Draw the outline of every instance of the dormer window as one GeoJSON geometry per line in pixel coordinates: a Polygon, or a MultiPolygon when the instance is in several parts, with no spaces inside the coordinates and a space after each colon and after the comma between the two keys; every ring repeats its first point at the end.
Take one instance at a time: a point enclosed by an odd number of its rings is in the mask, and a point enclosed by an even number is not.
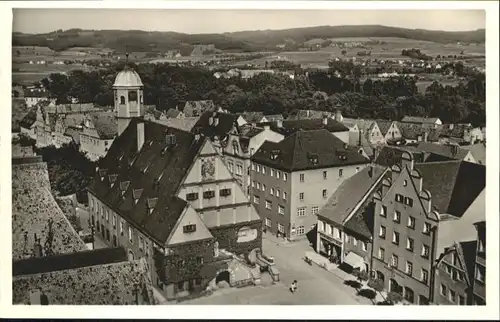
{"type": "Polygon", "coordinates": [[[308,154],[308,159],[311,164],[316,165],[318,164],[318,155],[312,154],[308,154]]]}
{"type": "Polygon", "coordinates": [[[152,215],[152,211],[153,212],[157,202],[157,198],[148,198],[147,201],[147,207],[150,215],[151,213],[152,215]]]}
{"type": "Polygon", "coordinates": [[[113,187],[117,179],[118,175],[114,174],[108,176],[109,182],[111,188],[113,187]]]}
{"type": "Polygon", "coordinates": [[[176,136],[172,134],[166,134],[165,138],[165,142],[167,146],[172,146],[176,144],[176,136]]]}
{"type": "Polygon", "coordinates": [[[186,233],[192,233],[196,231],[196,225],[194,224],[191,224],[183,226],[183,232],[186,233]]]}
{"type": "Polygon", "coordinates": [[[239,153],[239,147],[237,142],[235,141],[233,141],[233,153],[236,155],[240,154],[239,153]]]}
{"type": "Polygon", "coordinates": [[[122,197],[124,197],[125,194],[129,186],[130,182],[131,181],[123,181],[125,182],[120,182],[120,188],[122,197]]]}
{"type": "Polygon", "coordinates": [[[142,173],[145,174],[146,174],[147,171],[150,165],[150,164],[149,162],[143,170],[142,173]]]}
{"type": "Polygon", "coordinates": [[[278,158],[279,154],[280,151],[278,150],[275,150],[271,151],[270,155],[270,159],[272,160],[276,160],[278,158]]]}
{"type": "Polygon", "coordinates": [[[105,169],[99,169],[98,172],[99,172],[100,180],[103,181],[104,181],[104,177],[106,176],[107,172],[107,170],[105,169]]]}
{"type": "Polygon", "coordinates": [[[134,189],[132,193],[134,201],[134,204],[137,204],[142,194],[143,190],[144,189],[134,189]]]}

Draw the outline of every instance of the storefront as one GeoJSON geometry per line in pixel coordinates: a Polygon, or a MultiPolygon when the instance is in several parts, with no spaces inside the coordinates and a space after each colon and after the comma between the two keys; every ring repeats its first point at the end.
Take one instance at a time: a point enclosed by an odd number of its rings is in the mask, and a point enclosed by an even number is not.
{"type": "Polygon", "coordinates": [[[336,261],[340,262],[342,251],[342,242],[328,237],[326,236],[320,236],[319,253],[320,254],[325,257],[333,260],[336,261]]]}

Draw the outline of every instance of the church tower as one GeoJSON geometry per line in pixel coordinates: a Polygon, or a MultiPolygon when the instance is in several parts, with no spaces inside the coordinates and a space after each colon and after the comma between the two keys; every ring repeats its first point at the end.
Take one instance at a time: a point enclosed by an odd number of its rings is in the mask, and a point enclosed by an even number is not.
{"type": "Polygon", "coordinates": [[[141,113],[143,109],[143,84],[140,77],[137,72],[132,69],[128,66],[128,53],[127,55],[127,62],[123,70],[118,73],[113,86],[114,96],[114,107],[117,119],[118,129],[118,136],[124,132],[132,118],[137,118],[142,116],[141,113]]]}

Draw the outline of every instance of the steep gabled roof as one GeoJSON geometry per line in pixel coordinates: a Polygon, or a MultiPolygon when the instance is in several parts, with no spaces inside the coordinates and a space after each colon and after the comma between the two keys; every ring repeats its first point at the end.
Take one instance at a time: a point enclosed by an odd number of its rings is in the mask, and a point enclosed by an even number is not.
{"type": "Polygon", "coordinates": [[[94,126],[101,139],[110,139],[114,138],[117,134],[117,120],[113,112],[98,112],[96,113],[90,113],[91,118],[94,126]]]}
{"type": "Polygon", "coordinates": [[[393,122],[394,121],[392,121],[377,119],[376,122],[381,132],[381,134],[385,136],[390,128],[393,122]]]}
{"type": "Polygon", "coordinates": [[[271,167],[281,169],[288,172],[318,168],[339,167],[349,165],[364,164],[370,161],[359,153],[357,148],[348,146],[334,135],[325,129],[320,130],[306,131],[300,130],[281,141],[277,143],[265,141],[254,155],[252,159],[259,163],[267,165],[271,167]]]}
{"type": "Polygon", "coordinates": [[[419,117],[409,116],[405,116],[401,121],[401,122],[406,123],[425,124],[434,124],[440,119],[438,118],[433,118],[419,117]]]}
{"type": "Polygon", "coordinates": [[[426,131],[429,133],[431,129],[427,129],[424,125],[423,127],[422,124],[411,123],[397,122],[397,125],[401,132],[402,136],[406,139],[417,140],[419,136],[423,137],[426,131]]]}
{"type": "Polygon", "coordinates": [[[430,191],[432,198],[432,207],[442,213],[450,214],[456,217],[460,218],[485,188],[486,183],[485,166],[463,161],[456,161],[451,161],[423,163],[415,164],[415,169],[419,171],[423,179],[423,188],[430,191]]]}
{"type": "Polygon", "coordinates": [[[419,142],[416,148],[416,151],[429,152],[445,156],[451,159],[463,160],[469,152],[468,150],[460,148],[461,147],[450,145],[439,144],[428,142],[419,142]]]}
{"type": "Polygon", "coordinates": [[[22,127],[28,129],[36,122],[36,109],[32,109],[23,117],[19,123],[20,127],[22,127]]]}
{"type": "Polygon", "coordinates": [[[480,164],[486,165],[486,144],[484,143],[479,143],[471,145],[465,146],[460,147],[462,148],[470,151],[475,160],[480,164]]]}
{"type": "Polygon", "coordinates": [[[233,128],[233,127],[237,125],[236,121],[239,116],[235,114],[224,113],[214,112],[206,112],[201,115],[199,119],[191,131],[197,131],[201,134],[213,139],[216,135],[220,139],[221,139],[228,135],[233,128]],[[215,121],[216,118],[219,121],[215,121]],[[215,122],[217,122],[215,126],[215,122]]]}
{"type": "Polygon", "coordinates": [[[387,168],[375,165],[375,166],[365,168],[344,181],[337,189],[320,211],[318,216],[332,221],[340,225],[344,225],[349,229],[367,238],[371,238],[372,230],[369,226],[369,218],[366,217],[371,215],[363,212],[365,211],[362,200],[371,191],[372,193],[376,192],[377,188],[382,182],[381,178],[384,174],[387,168]],[[353,216],[349,218],[349,215],[355,210],[358,205],[360,207],[353,216]]]}
{"type": "Polygon", "coordinates": [[[377,123],[375,122],[377,121],[366,119],[359,119],[347,118],[343,118],[342,124],[343,123],[346,125],[351,126],[355,124],[357,125],[359,130],[363,130],[366,135],[377,123]]]}
{"type": "Polygon", "coordinates": [[[112,209],[118,213],[146,234],[150,236],[160,243],[165,242],[174,226],[188,204],[176,196],[179,187],[183,179],[205,141],[203,137],[197,139],[194,134],[165,126],[154,122],[144,121],[144,145],[138,154],[137,149],[137,120],[133,119],[121,136],[115,139],[106,156],[99,164],[99,169],[104,171],[97,171],[91,184],[88,189],[112,209]],[[149,214],[148,201],[153,198],[157,198],[154,210],[149,214]],[[166,135],[175,135],[175,144],[167,146],[166,135]],[[110,185],[108,176],[113,174],[117,175],[116,182],[120,184],[110,185]],[[139,189],[143,189],[139,199],[135,202],[132,194],[139,189]]]}
{"type": "Polygon", "coordinates": [[[246,122],[251,123],[257,123],[261,121],[264,116],[264,113],[260,112],[246,112],[241,115],[246,122]]]}
{"type": "Polygon", "coordinates": [[[329,117],[328,116],[326,126],[323,118],[310,119],[288,120],[282,122],[282,126],[278,127],[275,123],[270,124],[273,131],[277,132],[285,136],[290,135],[300,130],[308,131],[313,130],[325,129],[332,133],[337,132],[345,132],[350,130],[346,126],[341,123],[336,121],[329,117]]]}

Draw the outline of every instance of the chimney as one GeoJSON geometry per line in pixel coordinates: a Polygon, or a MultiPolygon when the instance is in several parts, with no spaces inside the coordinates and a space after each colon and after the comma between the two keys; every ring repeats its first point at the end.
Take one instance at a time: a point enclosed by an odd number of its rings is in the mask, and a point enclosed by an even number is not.
{"type": "Polygon", "coordinates": [[[344,121],[343,120],[343,117],[341,111],[339,110],[338,109],[335,113],[335,118],[334,116],[335,121],[340,122],[344,121]]]}
{"type": "Polygon", "coordinates": [[[454,126],[454,124],[452,123],[450,124],[449,125],[449,129],[452,130],[453,130],[454,126]]]}
{"type": "Polygon", "coordinates": [[[279,119],[276,121],[276,124],[278,128],[282,128],[283,126],[283,120],[279,119]]]}
{"type": "Polygon", "coordinates": [[[137,126],[137,151],[140,151],[144,143],[145,138],[144,123],[143,121],[138,121],[137,126]]]}

